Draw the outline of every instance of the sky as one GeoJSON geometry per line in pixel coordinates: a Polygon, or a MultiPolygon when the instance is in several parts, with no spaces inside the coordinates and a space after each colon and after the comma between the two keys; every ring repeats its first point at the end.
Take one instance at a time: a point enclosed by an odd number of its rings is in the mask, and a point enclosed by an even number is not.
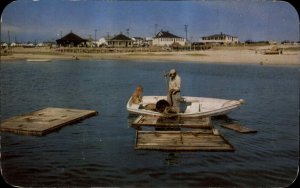
{"type": "Polygon", "coordinates": [[[198,41],[200,37],[222,33],[237,37],[242,41],[250,40],[257,41],[276,41],[280,42],[284,40],[299,41],[299,17],[297,12],[291,4],[283,1],[261,0],[220,0],[166,1],[120,1],[116,0],[112,1],[96,0],[16,0],[8,5],[3,11],[1,18],[1,41],[21,42],[36,41],[40,42],[47,41],[54,41],[67,34],[71,31],[83,38],[100,38],[108,35],[112,36],[120,33],[127,34],[131,37],[152,37],[161,30],[164,30],[181,37],[186,37],[185,25],[187,25],[187,40],[198,41]]]}

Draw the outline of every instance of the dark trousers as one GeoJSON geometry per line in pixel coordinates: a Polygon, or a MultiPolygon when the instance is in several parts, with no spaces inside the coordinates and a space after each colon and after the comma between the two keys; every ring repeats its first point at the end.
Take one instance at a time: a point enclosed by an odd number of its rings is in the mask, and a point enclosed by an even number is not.
{"type": "Polygon", "coordinates": [[[181,95],[179,91],[177,92],[176,92],[172,94],[168,93],[167,100],[169,103],[173,108],[176,112],[179,112],[180,108],[180,103],[181,95]]]}

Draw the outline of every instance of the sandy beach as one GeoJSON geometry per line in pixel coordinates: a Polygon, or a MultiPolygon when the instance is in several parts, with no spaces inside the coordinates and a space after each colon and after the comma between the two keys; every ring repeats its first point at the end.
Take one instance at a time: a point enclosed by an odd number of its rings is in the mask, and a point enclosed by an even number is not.
{"type": "Polygon", "coordinates": [[[76,56],[80,60],[126,60],[149,61],[164,61],[183,62],[206,63],[244,64],[276,65],[288,66],[300,64],[300,50],[299,46],[291,46],[283,45],[279,47],[284,50],[282,54],[268,55],[264,55],[262,51],[270,48],[270,46],[250,46],[228,47],[216,47],[206,50],[194,51],[193,49],[185,51],[176,51],[156,52],[146,51],[120,52],[100,53],[90,52],[92,53],[84,52],[77,53],[73,52],[61,52],[56,49],[50,49],[49,47],[37,48],[26,48],[20,47],[12,48],[10,54],[1,54],[1,60],[2,62],[33,59],[40,60],[38,59],[57,60],[74,60],[76,56]]]}

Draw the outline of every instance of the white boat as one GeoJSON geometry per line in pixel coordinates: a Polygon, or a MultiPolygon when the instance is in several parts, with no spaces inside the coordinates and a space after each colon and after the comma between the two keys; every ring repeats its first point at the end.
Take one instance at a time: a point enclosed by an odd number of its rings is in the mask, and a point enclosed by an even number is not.
{"type": "Polygon", "coordinates": [[[132,114],[144,115],[161,116],[159,117],[166,116],[194,117],[213,116],[225,115],[228,113],[241,106],[245,102],[242,99],[238,100],[231,100],[212,98],[199,97],[183,96],[183,103],[185,103],[184,108],[181,112],[174,114],[165,113],[161,113],[156,110],[148,110],[143,108],[149,104],[155,104],[161,100],[166,100],[166,96],[143,96],[141,103],[137,104],[132,103],[130,98],[127,103],[127,108],[128,112],[132,114]]]}

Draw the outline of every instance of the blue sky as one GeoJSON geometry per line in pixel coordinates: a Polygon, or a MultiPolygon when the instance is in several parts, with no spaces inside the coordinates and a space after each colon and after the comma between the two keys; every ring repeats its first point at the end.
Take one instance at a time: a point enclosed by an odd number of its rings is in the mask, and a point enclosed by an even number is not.
{"type": "Polygon", "coordinates": [[[98,39],[108,34],[112,35],[121,33],[122,31],[125,35],[128,28],[130,37],[138,36],[145,37],[150,37],[154,36],[155,31],[166,30],[178,36],[185,37],[185,32],[184,25],[188,25],[188,40],[198,41],[200,37],[222,32],[230,35],[239,37],[240,41],[251,40],[257,41],[264,40],[270,40],[279,41],[286,40],[299,41],[299,23],[298,14],[292,5],[286,2],[275,2],[266,0],[262,1],[258,0],[212,1],[207,0],[181,1],[112,1],[90,0],[18,0],[8,5],[4,10],[2,14],[1,33],[1,41],[7,41],[9,32],[11,41],[15,40],[24,42],[31,41],[53,41],[59,38],[61,33],[64,35],[72,31],[84,38],[95,37],[95,29],[97,29],[96,35],[98,39]]]}

